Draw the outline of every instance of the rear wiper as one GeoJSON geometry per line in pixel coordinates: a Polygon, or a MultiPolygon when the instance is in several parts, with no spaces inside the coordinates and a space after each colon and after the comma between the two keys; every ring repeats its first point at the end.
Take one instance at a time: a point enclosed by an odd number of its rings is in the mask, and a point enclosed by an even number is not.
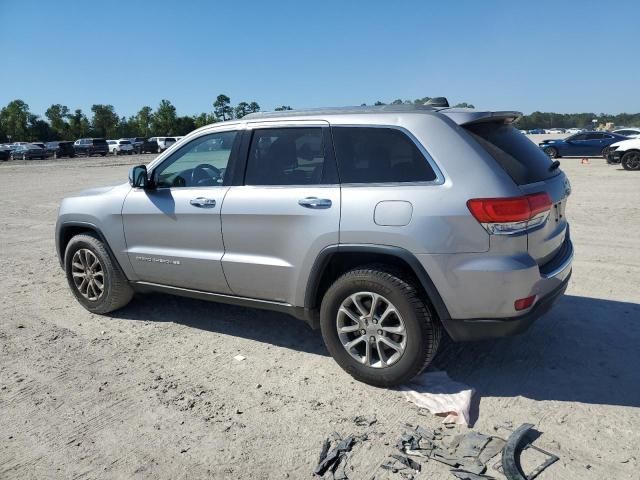
{"type": "Polygon", "coordinates": [[[551,172],[558,168],[560,165],[560,161],[556,160],[555,161],[554,160],[550,166],[549,165],[548,171],[551,172]]]}

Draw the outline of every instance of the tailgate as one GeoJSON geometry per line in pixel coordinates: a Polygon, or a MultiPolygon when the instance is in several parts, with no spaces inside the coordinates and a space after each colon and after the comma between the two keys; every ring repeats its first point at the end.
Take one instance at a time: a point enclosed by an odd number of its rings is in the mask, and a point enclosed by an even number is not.
{"type": "Polygon", "coordinates": [[[570,184],[565,174],[559,169],[557,164],[545,154],[529,139],[508,123],[509,119],[499,120],[489,117],[479,119],[475,122],[462,124],[463,126],[481,146],[511,178],[524,194],[547,193],[552,200],[552,208],[545,223],[528,231],[528,252],[539,265],[543,265],[552,259],[560,250],[568,233],[568,225],[565,214],[567,198],[570,193],[570,184]]]}
{"type": "Polygon", "coordinates": [[[565,213],[566,206],[570,190],[570,185],[565,174],[561,174],[542,182],[519,186],[525,194],[544,192],[548,193],[552,200],[552,207],[548,219],[542,226],[528,232],[528,252],[536,261],[539,265],[543,265],[550,261],[562,247],[568,234],[568,224],[565,213]]]}

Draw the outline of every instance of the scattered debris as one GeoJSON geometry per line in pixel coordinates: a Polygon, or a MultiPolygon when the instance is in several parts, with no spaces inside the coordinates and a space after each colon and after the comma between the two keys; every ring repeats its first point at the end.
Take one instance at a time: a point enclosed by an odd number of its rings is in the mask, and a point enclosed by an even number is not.
{"type": "Polygon", "coordinates": [[[472,398],[475,392],[473,388],[450,379],[445,371],[430,371],[419,376],[406,386],[400,387],[406,399],[421,408],[426,409],[432,414],[445,417],[442,423],[452,423],[470,425],[470,411],[472,398]]]}
{"type": "Polygon", "coordinates": [[[486,475],[473,473],[460,469],[453,469],[449,471],[454,475],[454,476],[460,480],[495,480],[495,477],[490,476],[486,475]]]}
{"type": "Polygon", "coordinates": [[[379,466],[383,469],[388,470],[394,473],[398,473],[406,480],[413,480],[416,474],[421,471],[421,465],[413,460],[405,456],[396,454],[393,454],[388,457],[384,463],[379,466]]]}
{"type": "Polygon", "coordinates": [[[367,427],[377,423],[377,419],[375,415],[369,417],[362,415],[357,415],[359,416],[354,416],[352,420],[357,426],[362,427],[367,427]]]}
{"type": "Polygon", "coordinates": [[[540,473],[552,464],[559,460],[559,457],[535,446],[531,444],[531,440],[528,437],[534,426],[533,424],[524,423],[513,432],[507,440],[502,453],[501,470],[508,480],[532,480],[537,477],[540,473]],[[542,464],[537,467],[529,474],[525,474],[520,464],[520,458],[522,451],[528,448],[533,449],[547,456],[547,458],[542,464]]]}
{"type": "Polygon", "coordinates": [[[348,478],[345,471],[344,466],[339,468],[345,455],[350,452],[353,446],[356,442],[355,436],[348,436],[343,439],[336,433],[332,433],[323,443],[318,464],[313,473],[318,476],[322,476],[327,472],[333,473],[334,480],[344,480],[348,478]],[[334,448],[330,450],[331,443],[336,443],[334,448]]]}
{"type": "Polygon", "coordinates": [[[242,361],[246,359],[244,358],[247,358],[242,355],[237,355],[232,358],[237,361],[242,361]]]}

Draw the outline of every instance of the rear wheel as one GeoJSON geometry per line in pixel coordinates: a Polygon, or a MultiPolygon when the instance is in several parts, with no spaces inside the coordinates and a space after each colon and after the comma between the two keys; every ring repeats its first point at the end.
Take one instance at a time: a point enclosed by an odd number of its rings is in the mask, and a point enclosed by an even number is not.
{"type": "Polygon", "coordinates": [[[610,147],[604,147],[601,152],[601,156],[605,159],[607,159],[610,147]]]}
{"type": "Polygon", "coordinates": [[[395,274],[376,267],[366,268],[346,272],[333,283],[322,300],[320,321],[323,339],[329,351],[338,364],[356,379],[375,386],[388,387],[405,383],[421,372],[434,358],[441,335],[441,326],[433,317],[425,299],[421,298],[415,287],[395,274]]]}
{"type": "Polygon", "coordinates": [[[92,234],[80,234],[71,239],[65,251],[64,264],[68,283],[75,297],[83,307],[94,313],[103,314],[120,308],[128,304],[133,295],[133,291],[124,276],[111,259],[102,241],[92,234]]]}
{"type": "Polygon", "coordinates": [[[628,152],[623,155],[621,162],[622,165],[625,170],[640,170],[640,152],[632,151],[634,152],[628,152]]]}
{"type": "Polygon", "coordinates": [[[557,158],[558,156],[558,150],[554,147],[545,147],[543,151],[544,151],[545,154],[551,158],[557,158]]]}

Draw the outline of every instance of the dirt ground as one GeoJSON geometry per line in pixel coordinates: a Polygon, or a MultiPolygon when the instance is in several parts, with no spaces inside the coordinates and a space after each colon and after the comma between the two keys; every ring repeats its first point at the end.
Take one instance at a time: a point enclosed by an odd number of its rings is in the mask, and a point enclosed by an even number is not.
{"type": "MultiPolygon", "coordinates": [[[[129,306],[111,316],[92,316],[73,299],[56,258],[53,234],[58,205],[65,195],[88,187],[126,181],[129,166],[151,160],[148,156],[1,163],[0,173],[0,479],[51,478],[193,478],[246,479],[311,478],[323,439],[334,430],[344,435],[369,432],[369,440],[355,446],[350,465],[350,479],[370,479],[393,448],[404,421],[432,428],[440,425],[440,418],[422,415],[395,390],[377,389],[351,380],[328,355],[319,333],[284,315],[156,294],[136,297],[129,306]],[[376,415],[378,422],[368,428],[354,425],[353,415],[376,415]]],[[[523,336],[469,344],[449,344],[437,359],[437,366],[477,390],[480,400],[476,430],[490,434],[498,424],[532,422],[542,433],[536,444],[559,455],[561,460],[542,473],[539,479],[638,479],[640,427],[640,289],[640,251],[640,176],[594,158],[582,166],[579,159],[560,160],[572,183],[573,193],[567,210],[576,252],[573,277],[565,298],[523,336]]],[[[444,465],[425,461],[419,479],[453,478],[444,465]]]]}

